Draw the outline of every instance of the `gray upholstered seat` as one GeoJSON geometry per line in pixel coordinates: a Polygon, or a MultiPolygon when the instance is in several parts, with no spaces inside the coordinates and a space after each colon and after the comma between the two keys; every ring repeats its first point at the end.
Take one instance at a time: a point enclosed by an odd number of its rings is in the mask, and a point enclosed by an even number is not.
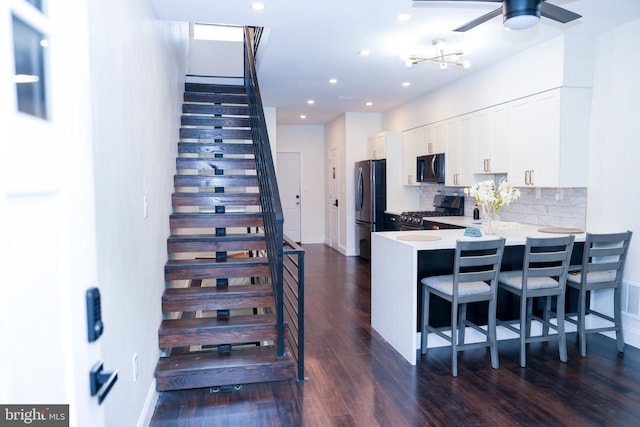
{"type": "Polygon", "coordinates": [[[421,353],[426,354],[429,333],[435,333],[450,342],[452,346],[452,375],[457,377],[457,353],[465,349],[485,347],[490,347],[492,367],[496,369],[499,367],[496,331],[497,277],[500,268],[505,242],[503,238],[498,240],[457,241],[454,262],[454,271],[452,275],[428,277],[421,280],[423,298],[421,346],[421,353]],[[429,324],[429,303],[431,293],[450,302],[452,307],[451,316],[451,326],[443,327],[434,327],[429,324]],[[486,330],[466,319],[466,311],[467,303],[488,302],[489,306],[487,322],[488,326],[486,330]],[[485,342],[465,344],[465,326],[471,327],[487,337],[485,342]],[[444,334],[445,330],[449,331],[450,335],[444,334]]]}
{"type": "Polygon", "coordinates": [[[520,346],[520,363],[521,367],[526,367],[526,343],[558,340],[560,358],[563,363],[567,361],[566,339],[564,325],[564,311],[566,279],[575,236],[569,235],[561,237],[541,238],[527,238],[524,253],[523,266],[522,270],[499,273],[498,277],[499,287],[504,290],[520,297],[519,320],[500,322],[505,327],[519,334],[520,346]],[[545,298],[542,318],[533,313],[533,298],[545,298]],[[542,334],[538,336],[531,336],[531,323],[533,319],[543,323],[542,334]],[[551,323],[553,297],[557,298],[557,325],[551,323]],[[557,334],[549,335],[549,329],[557,330],[557,334]],[[514,323],[520,324],[518,328],[514,327],[514,323]]]}
{"type": "Polygon", "coordinates": [[[631,231],[621,233],[601,234],[588,233],[583,252],[583,261],[580,269],[568,275],[567,285],[579,291],[578,304],[578,313],[567,314],[566,320],[573,323],[577,324],[581,356],[586,357],[586,334],[612,331],[616,332],[617,348],[619,352],[624,352],[624,343],[621,314],[621,282],[627,253],[632,235],[631,231]],[[587,307],[587,296],[593,291],[602,289],[614,289],[614,299],[613,316],[596,311],[587,307]],[[611,325],[590,328],[586,328],[585,318],[588,314],[607,320],[611,325]]]}

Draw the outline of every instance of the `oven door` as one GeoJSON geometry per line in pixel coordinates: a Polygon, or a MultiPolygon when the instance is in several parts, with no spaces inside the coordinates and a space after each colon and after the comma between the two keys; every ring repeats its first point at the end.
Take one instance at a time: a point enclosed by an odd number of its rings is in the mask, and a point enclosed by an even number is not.
{"type": "Polygon", "coordinates": [[[424,220],[422,221],[423,225],[423,229],[430,230],[453,229],[463,229],[466,227],[462,226],[461,226],[443,223],[435,221],[428,220],[424,220]]]}

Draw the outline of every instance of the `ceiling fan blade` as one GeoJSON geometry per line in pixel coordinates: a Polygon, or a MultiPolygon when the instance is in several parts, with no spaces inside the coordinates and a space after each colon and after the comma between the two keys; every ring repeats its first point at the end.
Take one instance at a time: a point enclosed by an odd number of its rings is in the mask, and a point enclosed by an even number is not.
{"type": "Polygon", "coordinates": [[[576,19],[581,18],[581,15],[575,13],[563,8],[554,5],[544,1],[541,6],[541,15],[545,17],[562,23],[566,23],[572,21],[576,19]]]}
{"type": "Polygon", "coordinates": [[[502,15],[502,7],[479,17],[453,30],[453,31],[458,32],[465,32],[493,18],[502,15]]]}

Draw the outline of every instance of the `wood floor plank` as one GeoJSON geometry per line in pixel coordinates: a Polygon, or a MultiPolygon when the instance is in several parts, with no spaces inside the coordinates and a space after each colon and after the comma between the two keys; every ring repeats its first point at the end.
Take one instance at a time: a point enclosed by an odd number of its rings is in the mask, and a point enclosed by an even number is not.
{"type": "Polygon", "coordinates": [[[519,367],[518,344],[515,340],[499,342],[500,369],[492,370],[488,351],[482,348],[459,353],[459,377],[451,377],[451,357],[449,348],[433,348],[419,358],[416,366],[411,366],[370,327],[370,288],[369,263],[355,257],[346,257],[323,245],[304,245],[306,278],[306,376],[310,379],[304,382],[286,381],[269,384],[248,384],[239,391],[211,393],[206,389],[160,393],[151,427],[196,426],[429,426],[635,426],[640,418],[640,349],[627,346],[624,354],[618,354],[614,340],[598,335],[589,336],[587,358],[580,357],[575,333],[568,335],[569,362],[563,363],[559,360],[557,343],[536,343],[528,346],[527,368],[519,367]]]}

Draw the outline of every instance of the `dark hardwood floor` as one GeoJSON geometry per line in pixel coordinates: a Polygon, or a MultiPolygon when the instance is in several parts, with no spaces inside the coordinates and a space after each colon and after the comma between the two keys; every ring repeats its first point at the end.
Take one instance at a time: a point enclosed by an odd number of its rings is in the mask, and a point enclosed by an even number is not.
{"type": "Polygon", "coordinates": [[[488,351],[483,349],[465,351],[459,354],[459,377],[451,377],[450,352],[448,348],[431,349],[412,367],[370,328],[369,264],[356,257],[346,257],[323,245],[306,245],[306,373],[309,381],[246,385],[241,390],[210,394],[208,389],[161,393],[151,423],[152,427],[179,426],[493,426],[640,426],[640,350],[627,346],[624,354],[618,354],[614,340],[595,335],[589,337],[587,358],[580,358],[575,333],[568,335],[569,363],[560,363],[556,343],[531,344],[528,349],[527,368],[519,368],[517,341],[500,341],[500,369],[491,369],[488,351]]]}

